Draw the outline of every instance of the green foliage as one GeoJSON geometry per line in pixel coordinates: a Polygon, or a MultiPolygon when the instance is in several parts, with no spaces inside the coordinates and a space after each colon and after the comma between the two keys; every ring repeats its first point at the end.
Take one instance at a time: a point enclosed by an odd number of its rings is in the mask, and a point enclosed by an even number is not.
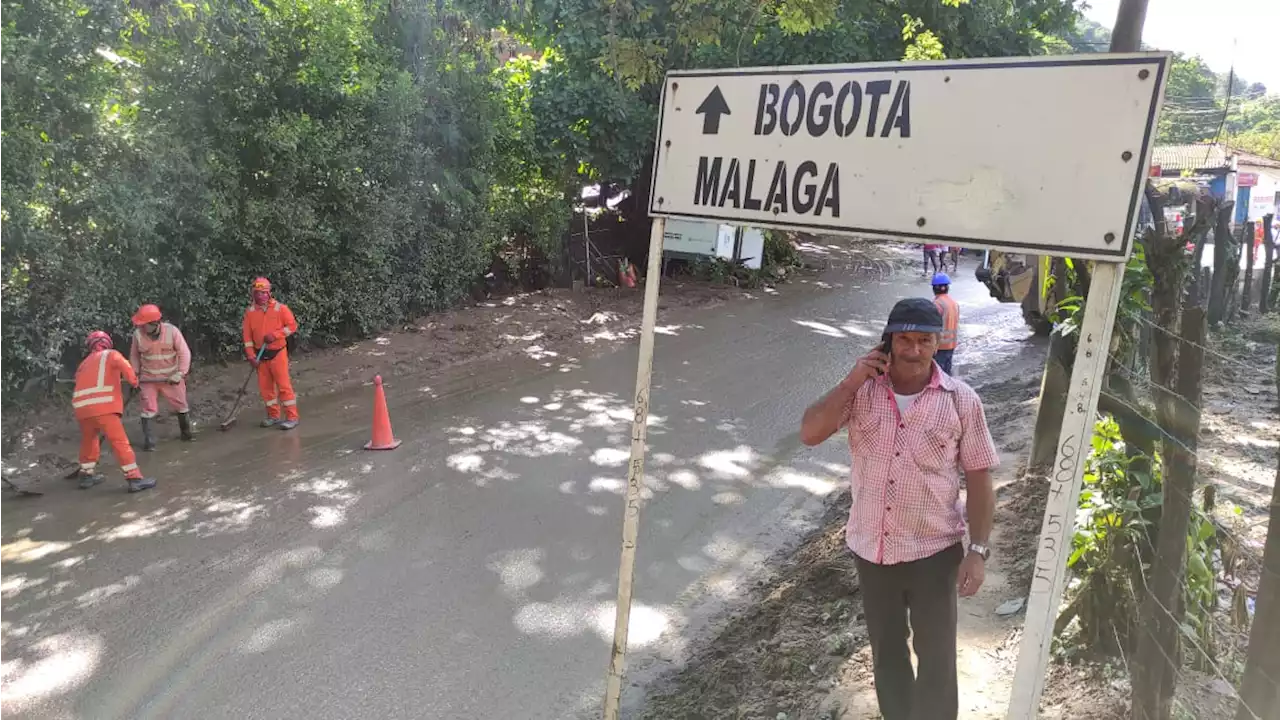
{"type": "Polygon", "coordinates": [[[903,56],[903,60],[938,60],[946,58],[941,42],[932,31],[922,29],[925,23],[919,18],[914,18],[909,15],[903,15],[902,40],[907,43],[903,56]]]}
{"type": "Polygon", "coordinates": [[[1205,62],[1198,56],[1188,57],[1175,53],[1170,69],[1166,92],[1166,101],[1158,125],[1158,143],[1189,143],[1214,139],[1222,119],[1222,101],[1217,98],[1217,77],[1205,62]]]}
{"type": "Polygon", "coordinates": [[[802,256],[787,232],[776,230],[765,230],[762,268],[772,272],[780,268],[788,271],[802,264],[802,256]]]}
{"type": "Polygon", "coordinates": [[[3,344],[4,389],[13,391],[31,377],[48,376],[77,357],[84,332],[99,326],[124,339],[132,310],[142,301],[157,302],[204,351],[234,350],[250,278],[267,274],[300,318],[302,340],[326,342],[370,331],[449,304],[466,292],[502,237],[521,233],[545,244],[559,232],[552,216],[565,207],[559,183],[542,181],[540,159],[520,154],[526,96],[507,97],[493,78],[488,36],[452,5],[410,6],[325,0],[199,5],[82,4],[79,0],[43,0],[35,3],[5,2],[3,36],[3,344]]]}
{"type": "Polygon", "coordinates": [[[651,158],[660,82],[666,72],[673,69],[828,63],[943,57],[971,57],[1043,54],[1047,34],[1067,30],[1076,16],[1070,0],[905,0],[896,4],[866,0],[774,0],[746,3],[730,0],[635,1],[545,0],[540,2],[489,7],[491,19],[532,46],[548,48],[551,53],[543,76],[536,81],[532,112],[538,123],[539,145],[556,168],[544,168],[544,174],[574,182],[599,179],[627,181],[644,177],[651,158]]]}
{"type": "Polygon", "coordinates": [[[1071,0],[768,1],[542,0],[529,3],[410,3],[303,0],[211,4],[4,0],[2,117],[3,387],[10,392],[75,360],[85,331],[102,327],[123,340],[136,304],[156,301],[203,353],[234,352],[249,279],[267,274],[301,319],[303,342],[331,342],[369,332],[447,305],[464,295],[496,255],[508,261],[554,260],[582,182],[612,180],[646,188],[661,77],[670,69],[943,57],[1040,54],[1076,17],[1071,0]],[[545,52],[495,68],[492,28],[545,52]]]}
{"type": "MultiPolygon", "coordinates": [[[[1067,652],[1089,651],[1110,654],[1129,653],[1145,587],[1144,575],[1157,532],[1160,508],[1163,502],[1162,463],[1160,457],[1139,464],[1123,443],[1117,423],[1109,417],[1096,422],[1081,492],[1068,566],[1078,582],[1072,586],[1068,616],[1079,619],[1078,630],[1066,645],[1067,652]]],[[[1213,556],[1217,532],[1212,520],[1198,508],[1193,509],[1187,540],[1184,629],[1204,647],[1214,646],[1212,616],[1217,600],[1213,556]]]]}

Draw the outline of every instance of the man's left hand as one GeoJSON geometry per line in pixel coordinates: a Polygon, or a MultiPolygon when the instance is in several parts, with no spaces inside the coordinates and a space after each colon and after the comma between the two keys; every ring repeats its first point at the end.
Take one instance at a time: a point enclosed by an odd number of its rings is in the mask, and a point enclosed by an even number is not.
{"type": "Polygon", "coordinates": [[[979,590],[985,578],[985,560],[980,554],[969,551],[961,562],[958,575],[958,592],[960,597],[971,597],[979,590]]]}

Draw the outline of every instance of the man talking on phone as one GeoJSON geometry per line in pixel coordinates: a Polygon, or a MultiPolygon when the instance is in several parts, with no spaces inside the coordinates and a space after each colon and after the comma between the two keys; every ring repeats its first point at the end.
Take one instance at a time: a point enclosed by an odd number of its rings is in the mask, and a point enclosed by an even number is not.
{"type": "Polygon", "coordinates": [[[957,597],[973,596],[983,583],[995,502],[990,472],[999,462],[979,397],[969,386],[941,371],[933,360],[943,328],[943,316],[930,299],[914,298],[899,301],[890,312],[881,345],[860,358],[844,380],[803,414],[801,440],[812,447],[846,427],[852,460],[852,505],[845,538],[854,554],[873,659],[877,699],[884,720],[954,720],[958,713],[956,657],[957,597]],[[965,518],[960,502],[962,473],[966,488],[970,541],[965,543],[965,518]],[[919,667],[913,670],[907,644],[909,628],[919,667]]]}

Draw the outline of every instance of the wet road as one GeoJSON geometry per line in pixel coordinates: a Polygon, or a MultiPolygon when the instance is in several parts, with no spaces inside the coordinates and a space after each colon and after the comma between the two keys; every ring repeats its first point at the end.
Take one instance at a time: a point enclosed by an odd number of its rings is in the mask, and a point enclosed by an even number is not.
{"type": "MultiPolygon", "coordinates": [[[[3,503],[3,712],[6,718],[561,718],[597,712],[610,642],[636,352],[634,346],[586,360],[534,357],[552,367],[538,376],[477,378],[473,390],[448,396],[388,378],[392,417],[403,446],[390,454],[358,452],[368,433],[368,393],[303,404],[304,424],[295,435],[256,430],[245,421],[227,436],[206,432],[195,446],[168,444],[142,460],[163,481],[159,491],[134,497],[109,483],[85,494],[47,480],[45,497],[3,503]]],[[[628,697],[693,641],[706,618],[741,596],[738,585],[818,518],[823,497],[843,481],[848,459],[840,441],[803,449],[794,436],[804,407],[845,375],[854,357],[874,345],[887,310],[898,297],[928,294],[926,281],[913,275],[892,279],[825,277],[830,287],[661,317],[652,393],[648,499],[641,516],[628,697]]],[[[963,323],[956,371],[968,379],[1014,372],[1033,352],[1015,306],[997,306],[973,280],[971,259],[957,273],[963,323]]]]}

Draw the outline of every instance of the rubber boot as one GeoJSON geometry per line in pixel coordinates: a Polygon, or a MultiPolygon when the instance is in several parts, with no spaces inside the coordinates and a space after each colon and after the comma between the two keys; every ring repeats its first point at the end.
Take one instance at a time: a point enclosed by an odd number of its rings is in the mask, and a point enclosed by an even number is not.
{"type": "Polygon", "coordinates": [[[292,430],[298,426],[298,420],[285,420],[279,423],[279,428],[284,431],[292,430]]]}
{"type": "Polygon", "coordinates": [[[177,416],[181,434],[181,439],[184,441],[192,441],[194,438],[190,419],[189,412],[184,413],[178,413],[177,416]]]}
{"type": "Polygon", "coordinates": [[[277,418],[267,417],[261,422],[260,426],[264,428],[270,428],[275,426],[279,424],[280,420],[277,418]]]}
{"type": "Polygon", "coordinates": [[[91,472],[80,471],[78,478],[79,481],[78,485],[79,489],[89,489],[103,482],[105,478],[105,476],[91,472]]]}
{"type": "Polygon", "coordinates": [[[128,479],[128,493],[134,493],[144,491],[155,487],[157,483],[154,478],[142,478],[138,479],[128,479]]]}
{"type": "Polygon", "coordinates": [[[151,427],[151,418],[141,418],[141,424],[143,435],[143,442],[142,449],[149,452],[155,450],[156,446],[151,427]]]}

